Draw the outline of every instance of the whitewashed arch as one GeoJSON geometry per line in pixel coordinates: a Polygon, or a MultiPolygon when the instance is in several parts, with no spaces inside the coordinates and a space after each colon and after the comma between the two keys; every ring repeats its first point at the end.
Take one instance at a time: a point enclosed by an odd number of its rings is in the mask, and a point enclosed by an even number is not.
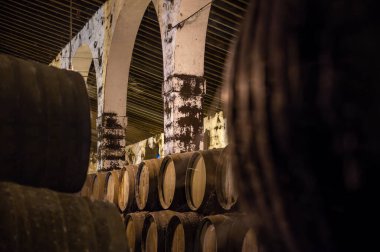
{"type": "MultiPolygon", "coordinates": [[[[105,82],[104,89],[104,105],[103,109],[104,113],[114,113],[120,116],[126,116],[126,102],[128,84],[129,72],[135,40],[144,14],[151,0],[126,0],[120,12],[113,33],[108,59],[105,82]]],[[[158,18],[159,16],[157,1],[152,1],[155,7],[158,18]]]]}
{"type": "Polygon", "coordinates": [[[73,70],[78,72],[82,75],[85,80],[86,84],[87,82],[87,78],[89,73],[90,67],[94,57],[88,44],[82,44],[73,54],[72,59],[71,57],[72,62],[72,66],[73,70]]]}

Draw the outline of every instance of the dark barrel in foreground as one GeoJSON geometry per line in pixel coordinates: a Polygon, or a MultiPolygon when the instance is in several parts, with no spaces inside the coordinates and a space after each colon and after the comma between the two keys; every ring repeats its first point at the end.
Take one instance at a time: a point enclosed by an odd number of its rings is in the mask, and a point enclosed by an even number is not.
{"type": "Polygon", "coordinates": [[[47,66],[39,63],[26,61],[9,56],[0,54],[0,138],[3,144],[0,145],[0,162],[2,166],[0,176],[1,181],[12,181],[17,183],[39,187],[45,187],[64,192],[79,192],[85,180],[88,167],[90,146],[90,111],[88,97],[83,77],[78,73],[47,66]]]}
{"type": "Polygon", "coordinates": [[[100,201],[92,202],[87,198],[74,196],[69,194],[59,193],[49,190],[23,186],[7,182],[0,182],[0,251],[100,251],[126,251],[126,241],[123,223],[118,211],[113,205],[100,201]]]}

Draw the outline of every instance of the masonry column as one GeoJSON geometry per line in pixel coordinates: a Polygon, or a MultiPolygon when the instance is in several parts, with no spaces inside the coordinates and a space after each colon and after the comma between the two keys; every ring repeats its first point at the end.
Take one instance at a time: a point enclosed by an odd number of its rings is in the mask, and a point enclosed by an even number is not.
{"type": "Polygon", "coordinates": [[[164,107],[164,122],[165,144],[165,155],[176,153],[194,151],[203,149],[203,114],[202,110],[203,98],[205,91],[206,82],[204,78],[199,76],[187,75],[171,75],[164,83],[163,91],[164,107]]]}
{"type": "Polygon", "coordinates": [[[98,170],[101,171],[117,169],[123,168],[125,163],[125,147],[126,143],[125,138],[125,131],[127,124],[127,120],[126,116],[119,116],[115,113],[103,113],[102,116],[97,119],[98,135],[98,170]]]}

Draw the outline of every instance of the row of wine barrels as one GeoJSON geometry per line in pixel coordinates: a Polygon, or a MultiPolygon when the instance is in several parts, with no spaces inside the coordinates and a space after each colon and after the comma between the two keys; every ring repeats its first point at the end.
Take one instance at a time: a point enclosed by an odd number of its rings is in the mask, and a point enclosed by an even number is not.
{"type": "Polygon", "coordinates": [[[105,200],[117,205],[122,212],[138,210],[151,210],[169,209],[177,211],[198,211],[204,213],[213,213],[231,210],[236,206],[237,198],[237,192],[235,188],[234,177],[227,146],[227,148],[176,154],[170,155],[162,159],[157,159],[145,160],[137,166],[127,166],[120,171],[98,172],[93,182],[93,199],[105,200]]]}
{"type": "Polygon", "coordinates": [[[239,214],[213,215],[202,218],[197,212],[186,212],[182,213],[166,210],[157,212],[139,212],[127,214],[125,218],[125,222],[126,234],[128,242],[128,251],[144,251],[155,252],[159,251],[182,252],[190,252],[194,251],[205,252],[218,252],[231,251],[254,252],[259,252],[259,247],[255,232],[246,224],[245,215],[239,214]]]}
{"type": "Polygon", "coordinates": [[[80,191],[85,180],[88,168],[90,148],[90,110],[86,87],[82,76],[78,73],[47,66],[36,62],[26,61],[10,56],[0,54],[0,104],[1,108],[0,119],[0,138],[4,144],[0,145],[0,161],[2,168],[0,175],[0,181],[11,181],[21,184],[49,188],[59,191],[72,193],[80,191]]]}
{"type": "Polygon", "coordinates": [[[8,182],[0,182],[0,251],[104,251],[126,251],[126,239],[124,235],[123,222],[117,210],[113,205],[99,201],[91,202],[88,198],[78,197],[68,194],[60,193],[46,189],[42,189],[20,185],[8,182]]]}
{"type": "Polygon", "coordinates": [[[130,165],[122,169],[124,170],[124,171],[120,182],[118,200],[118,205],[119,209],[123,212],[128,212],[137,210],[137,206],[135,198],[135,185],[136,175],[138,168],[136,165],[130,165]]]}
{"type": "Polygon", "coordinates": [[[225,210],[231,210],[236,205],[238,194],[235,185],[235,180],[233,174],[228,147],[221,149],[217,149],[187,153],[174,154],[165,157],[160,168],[158,176],[158,184],[159,200],[162,208],[183,211],[189,210],[209,213],[225,210]]]}

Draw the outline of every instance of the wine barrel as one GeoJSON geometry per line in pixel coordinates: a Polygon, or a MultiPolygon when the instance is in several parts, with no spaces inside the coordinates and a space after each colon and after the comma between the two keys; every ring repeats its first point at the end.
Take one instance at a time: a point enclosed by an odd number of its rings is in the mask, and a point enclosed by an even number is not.
{"type": "Polygon", "coordinates": [[[0,54],[0,104],[1,108],[0,119],[0,138],[4,144],[0,144],[0,162],[2,166],[0,177],[0,181],[12,181],[20,184],[50,188],[58,191],[75,193],[80,191],[86,178],[89,160],[90,146],[90,110],[86,87],[82,76],[78,73],[48,66],[35,62],[27,61],[0,54]]]}
{"type": "Polygon", "coordinates": [[[124,171],[121,180],[119,188],[118,202],[118,206],[119,208],[122,212],[131,211],[135,211],[137,208],[135,196],[135,183],[136,175],[138,167],[135,165],[129,165],[122,169],[124,171]]]}
{"type": "Polygon", "coordinates": [[[86,178],[85,182],[80,192],[80,196],[85,197],[90,197],[92,193],[92,189],[95,176],[97,175],[93,173],[92,174],[88,174],[86,178]]]}
{"type": "Polygon", "coordinates": [[[92,190],[91,197],[89,197],[93,200],[102,200],[104,199],[105,191],[105,183],[107,172],[97,172],[94,178],[92,186],[92,190]]]}
{"type": "Polygon", "coordinates": [[[366,251],[377,245],[369,242],[377,239],[368,239],[367,223],[372,222],[376,215],[369,214],[367,204],[371,199],[377,185],[375,172],[380,164],[380,120],[379,113],[380,103],[379,46],[380,42],[378,10],[373,1],[341,1],[283,0],[279,1],[252,1],[242,32],[231,55],[226,81],[228,136],[233,152],[234,164],[238,172],[240,198],[259,221],[256,230],[267,251],[366,251]],[[359,215],[363,218],[351,218],[359,215]]]}
{"type": "Polygon", "coordinates": [[[169,155],[164,158],[161,165],[158,176],[158,188],[159,198],[160,204],[163,209],[170,209],[178,211],[184,211],[189,210],[186,200],[185,185],[185,179],[189,161],[194,153],[189,152],[187,153],[181,153],[169,155]]]}
{"type": "Polygon", "coordinates": [[[257,243],[254,244],[255,239],[253,231],[249,233],[249,227],[246,223],[246,216],[238,214],[234,215],[216,215],[205,217],[202,221],[198,228],[195,243],[196,251],[203,252],[217,252],[240,251],[251,247],[255,249],[250,252],[258,252],[258,248],[257,243]]]}
{"type": "Polygon", "coordinates": [[[250,228],[246,233],[243,240],[242,250],[240,251],[245,252],[260,252],[256,234],[252,228],[250,228]]]}
{"type": "Polygon", "coordinates": [[[146,217],[144,223],[142,235],[142,251],[151,252],[156,252],[165,251],[165,240],[168,224],[170,220],[176,213],[176,212],[168,210],[163,210],[165,211],[153,212],[149,213],[146,217]]]}
{"type": "Polygon", "coordinates": [[[219,211],[220,209],[222,210],[217,202],[215,190],[216,178],[216,168],[218,164],[222,151],[222,149],[214,149],[210,150],[204,151],[199,151],[193,152],[192,156],[188,164],[185,180],[185,192],[187,204],[190,209],[194,211],[198,211],[206,213],[210,213],[219,211]]]}
{"type": "Polygon", "coordinates": [[[202,218],[196,213],[192,212],[188,212],[186,213],[178,213],[170,219],[167,229],[165,244],[166,251],[171,252],[173,251],[178,252],[193,252],[195,248],[194,247],[194,241],[197,228],[202,218]]]}
{"type": "Polygon", "coordinates": [[[59,193],[45,189],[41,189],[5,182],[0,182],[0,251],[100,251],[126,251],[126,240],[123,234],[123,224],[119,214],[116,208],[110,204],[102,202],[91,202],[88,198],[78,197],[68,194],[59,193]]]}
{"type": "Polygon", "coordinates": [[[225,210],[229,210],[237,208],[238,191],[237,190],[235,173],[234,169],[238,167],[233,167],[231,161],[231,157],[229,145],[223,149],[216,169],[216,180],[215,187],[217,199],[220,206],[225,210]]]}
{"type": "Polygon", "coordinates": [[[125,228],[126,226],[125,232],[127,240],[128,249],[126,250],[129,252],[140,252],[141,250],[142,233],[144,222],[145,219],[148,213],[149,212],[137,212],[133,213],[130,213],[126,215],[125,220],[125,228]]]}
{"type": "Polygon", "coordinates": [[[118,195],[120,182],[122,175],[123,175],[121,170],[114,170],[106,173],[105,183],[104,187],[105,191],[104,200],[105,201],[112,203],[118,206],[118,195]]]}
{"type": "Polygon", "coordinates": [[[158,173],[163,159],[152,159],[150,160],[145,160],[139,164],[136,179],[135,195],[137,206],[139,210],[156,210],[160,209],[160,206],[158,194],[158,173]]]}

